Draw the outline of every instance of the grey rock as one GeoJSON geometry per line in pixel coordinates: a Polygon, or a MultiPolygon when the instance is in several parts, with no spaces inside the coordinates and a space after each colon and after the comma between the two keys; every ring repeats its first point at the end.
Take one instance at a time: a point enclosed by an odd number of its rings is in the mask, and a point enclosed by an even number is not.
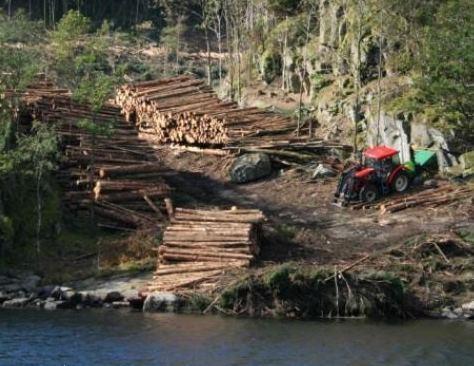
{"type": "Polygon", "coordinates": [[[10,277],[2,275],[0,275],[0,287],[6,285],[11,284],[14,280],[10,277]]]}
{"type": "Polygon", "coordinates": [[[42,278],[36,275],[28,275],[22,282],[22,286],[26,291],[30,292],[36,289],[38,286],[42,278]]]}
{"type": "Polygon", "coordinates": [[[16,298],[3,302],[2,307],[5,308],[20,308],[24,307],[30,302],[30,298],[24,297],[20,297],[22,298],[16,298]]]}
{"type": "Polygon", "coordinates": [[[4,292],[0,291],[0,304],[1,304],[6,301],[11,299],[11,296],[7,294],[4,292]]]}
{"type": "Polygon", "coordinates": [[[41,299],[46,299],[51,296],[52,292],[57,287],[52,285],[46,285],[48,286],[43,286],[36,289],[36,296],[41,299]]]}
{"type": "Polygon", "coordinates": [[[453,309],[449,308],[450,307],[446,307],[442,309],[441,313],[441,317],[449,319],[458,319],[459,317],[459,315],[454,312],[453,309]]]}
{"type": "Polygon", "coordinates": [[[116,291],[114,291],[107,293],[107,295],[105,297],[104,302],[107,303],[119,302],[123,300],[124,298],[124,297],[120,292],[116,291]]]}
{"type": "Polygon", "coordinates": [[[429,188],[435,188],[439,185],[437,180],[433,179],[429,179],[423,182],[423,186],[429,188]]]}
{"type": "Polygon", "coordinates": [[[369,114],[367,130],[367,144],[370,146],[380,145],[381,144],[389,146],[396,149],[400,152],[399,156],[402,163],[408,162],[411,158],[410,153],[410,148],[409,133],[410,125],[407,121],[382,113],[379,120],[377,111],[373,111],[369,114]]]}
{"type": "Polygon", "coordinates": [[[446,307],[441,310],[441,317],[449,319],[474,319],[474,301],[471,302],[467,303],[466,303],[461,306],[456,308],[452,307],[446,307]]]}
{"type": "Polygon", "coordinates": [[[48,301],[44,303],[44,307],[42,307],[46,310],[51,310],[64,309],[71,308],[72,306],[69,302],[61,300],[56,300],[52,301],[48,301]]]}
{"type": "Polygon", "coordinates": [[[259,153],[254,154],[247,154],[243,155],[236,159],[232,166],[230,170],[230,177],[232,182],[237,183],[245,183],[253,181],[267,176],[271,174],[272,169],[270,160],[267,154],[259,153]]]}
{"type": "Polygon", "coordinates": [[[114,301],[116,302],[112,302],[112,304],[111,304],[113,308],[117,309],[121,308],[125,308],[130,307],[130,303],[127,301],[114,301]]]}
{"type": "Polygon", "coordinates": [[[82,297],[82,304],[90,307],[98,307],[102,306],[103,301],[101,297],[96,295],[92,292],[82,291],[80,293],[82,297]]]}
{"type": "Polygon", "coordinates": [[[137,297],[127,297],[127,300],[131,308],[138,310],[142,310],[144,306],[144,298],[139,296],[135,296],[137,297]]]}
{"type": "Polygon", "coordinates": [[[176,295],[172,293],[166,292],[156,292],[148,295],[144,302],[143,307],[143,311],[148,312],[172,312],[176,310],[178,305],[178,299],[176,295]]]}
{"type": "Polygon", "coordinates": [[[56,286],[51,292],[50,296],[58,300],[64,299],[66,297],[73,291],[71,288],[62,286],[56,286]]]}
{"type": "Polygon", "coordinates": [[[474,319],[474,301],[471,301],[471,302],[463,304],[461,307],[461,308],[463,315],[465,318],[474,319]]]}
{"type": "Polygon", "coordinates": [[[318,178],[333,177],[337,175],[337,173],[335,170],[328,166],[322,165],[324,164],[319,164],[315,169],[312,175],[312,177],[313,179],[318,178]]]}
{"type": "Polygon", "coordinates": [[[61,300],[64,300],[74,305],[81,303],[83,299],[83,295],[81,293],[71,290],[63,293],[61,300]]]}
{"type": "Polygon", "coordinates": [[[10,293],[17,292],[21,291],[23,287],[18,283],[13,283],[6,285],[2,287],[3,291],[8,292],[12,292],[10,293]]]}

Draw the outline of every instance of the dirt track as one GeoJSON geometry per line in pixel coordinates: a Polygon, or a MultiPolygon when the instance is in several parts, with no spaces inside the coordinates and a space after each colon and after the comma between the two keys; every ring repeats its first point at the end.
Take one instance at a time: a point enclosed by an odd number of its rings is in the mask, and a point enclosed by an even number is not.
{"type": "Polygon", "coordinates": [[[244,185],[236,185],[228,182],[227,172],[231,159],[163,149],[160,153],[160,157],[169,169],[176,172],[167,178],[174,189],[174,201],[177,206],[192,207],[232,206],[245,207],[255,207],[264,211],[268,218],[265,233],[266,242],[262,254],[263,263],[296,260],[322,264],[338,263],[354,260],[372,251],[402,242],[416,235],[442,233],[456,227],[468,225],[474,219],[467,203],[444,206],[434,209],[426,209],[414,208],[380,217],[377,210],[358,211],[335,207],[331,203],[337,179],[311,180],[308,173],[295,170],[274,173],[272,177],[256,182],[244,185]]]}

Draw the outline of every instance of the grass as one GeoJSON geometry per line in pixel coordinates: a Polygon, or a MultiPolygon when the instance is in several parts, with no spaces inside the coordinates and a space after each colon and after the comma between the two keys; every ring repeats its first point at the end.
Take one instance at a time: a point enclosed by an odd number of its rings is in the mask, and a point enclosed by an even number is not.
{"type": "Polygon", "coordinates": [[[222,308],[235,313],[259,316],[270,316],[308,318],[323,318],[355,316],[380,317],[403,317],[405,313],[404,303],[407,293],[402,280],[395,274],[385,271],[361,273],[357,274],[353,273],[335,277],[332,268],[294,263],[288,263],[283,265],[271,266],[258,273],[243,277],[240,282],[229,288],[222,295],[220,304],[222,308]]]}

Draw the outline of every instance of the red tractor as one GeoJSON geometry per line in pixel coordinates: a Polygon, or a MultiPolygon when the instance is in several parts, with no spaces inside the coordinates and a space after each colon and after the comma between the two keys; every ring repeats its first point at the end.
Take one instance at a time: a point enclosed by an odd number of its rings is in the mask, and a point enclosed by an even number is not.
{"type": "Polygon", "coordinates": [[[387,195],[391,192],[403,192],[407,190],[410,184],[414,171],[407,166],[401,164],[399,158],[399,151],[386,146],[378,146],[364,150],[362,163],[352,167],[343,172],[340,178],[335,196],[335,202],[339,205],[344,205],[351,201],[373,202],[383,196],[387,195]]]}

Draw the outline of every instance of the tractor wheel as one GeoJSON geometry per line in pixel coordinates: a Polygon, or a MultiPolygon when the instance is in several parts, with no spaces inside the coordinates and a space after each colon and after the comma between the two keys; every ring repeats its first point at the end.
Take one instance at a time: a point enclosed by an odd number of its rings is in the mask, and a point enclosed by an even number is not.
{"type": "Polygon", "coordinates": [[[376,186],[372,184],[368,184],[361,188],[359,195],[359,199],[364,202],[370,203],[376,201],[379,197],[379,191],[376,186]]]}
{"type": "Polygon", "coordinates": [[[392,190],[396,192],[401,193],[407,190],[408,189],[410,180],[408,174],[402,171],[396,176],[392,183],[392,190]]]}

